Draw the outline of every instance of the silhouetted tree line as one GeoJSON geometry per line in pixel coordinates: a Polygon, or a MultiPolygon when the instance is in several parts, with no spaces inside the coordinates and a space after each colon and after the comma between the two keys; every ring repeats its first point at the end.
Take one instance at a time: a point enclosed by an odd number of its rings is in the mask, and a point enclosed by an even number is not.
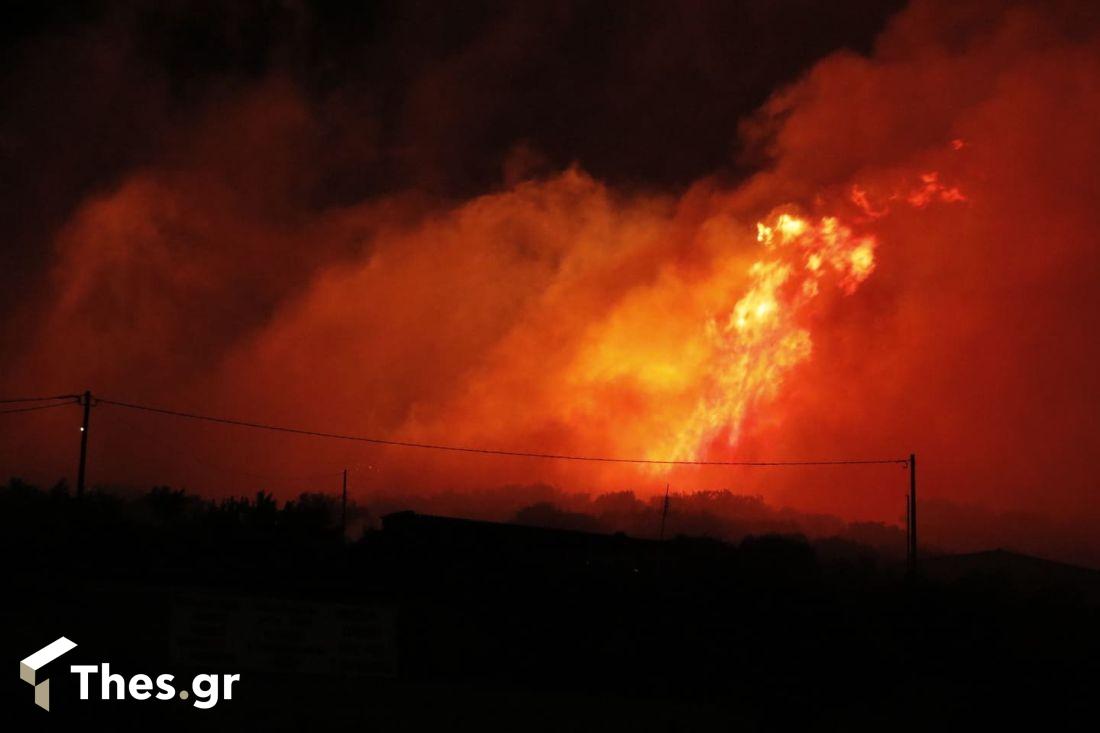
{"type": "MultiPolygon", "coordinates": [[[[183,568],[185,556],[193,558],[192,565],[198,565],[205,556],[219,557],[213,571],[238,564],[246,568],[251,562],[259,575],[277,559],[283,573],[305,570],[311,562],[362,551],[347,545],[377,546],[380,515],[421,505],[415,496],[407,502],[382,498],[369,508],[349,499],[346,524],[339,497],[319,492],[303,492],[296,498],[280,502],[270,492],[258,491],[253,495],[211,499],[168,486],[154,486],[146,492],[94,490],[78,500],[63,480],[45,490],[14,477],[0,488],[0,523],[10,541],[25,548],[38,547],[34,555],[46,564],[64,546],[81,542],[84,549],[74,560],[91,562],[123,553],[149,558],[150,567],[163,559],[183,568]]],[[[679,498],[668,520],[668,538],[707,537],[722,547],[727,541],[739,542],[746,553],[780,536],[788,538],[772,547],[773,551],[802,552],[810,561],[825,560],[834,568],[868,571],[896,559],[887,541],[885,559],[881,548],[842,535],[808,541],[795,521],[778,521],[758,497],[742,497],[726,492],[704,492],[679,498]]],[[[599,496],[582,511],[569,511],[548,500],[538,500],[505,514],[501,519],[514,524],[563,530],[654,538],[660,518],[659,504],[638,499],[631,491],[599,496]]],[[[460,506],[450,507],[455,515],[463,514],[460,506]]]]}
{"type": "MultiPolygon", "coordinates": [[[[279,577],[309,576],[329,565],[340,568],[347,551],[343,536],[342,510],[338,498],[320,493],[304,493],[292,500],[282,502],[263,490],[251,496],[208,499],[168,486],[157,486],[144,493],[116,493],[92,490],[78,500],[63,481],[44,491],[14,477],[0,488],[0,527],[6,542],[19,549],[20,561],[13,570],[30,573],[43,568],[55,573],[82,567],[96,573],[139,576],[152,573],[164,581],[246,584],[279,577]]],[[[368,518],[365,509],[350,501],[347,509],[349,526],[361,527],[368,518]]]]}

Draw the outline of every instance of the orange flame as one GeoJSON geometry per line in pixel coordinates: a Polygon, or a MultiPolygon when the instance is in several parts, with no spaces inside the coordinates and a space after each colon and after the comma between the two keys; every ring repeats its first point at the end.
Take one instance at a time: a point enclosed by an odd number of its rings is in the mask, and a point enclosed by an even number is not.
{"type": "Polygon", "coordinates": [[[964,201],[967,199],[957,187],[947,187],[940,181],[938,172],[932,171],[921,175],[922,186],[911,191],[907,197],[907,201],[916,208],[922,208],[928,205],[933,199],[951,203],[964,201]]]}
{"type": "Polygon", "coordinates": [[[724,318],[712,318],[706,325],[706,341],[712,356],[704,361],[705,371],[700,377],[707,388],[668,440],[652,446],[651,457],[665,456],[677,460],[692,460],[721,430],[728,430],[730,445],[735,444],[746,415],[754,404],[775,396],[788,370],[811,355],[812,341],[809,332],[797,322],[802,309],[821,292],[822,283],[831,273],[845,293],[851,293],[874,272],[877,241],[873,236],[857,236],[834,216],[814,220],[785,211],[757,223],[757,239],[767,254],[749,267],[750,286],[724,318]]]}
{"type": "MultiPolygon", "coordinates": [[[[763,252],[748,268],[748,286],[731,307],[706,321],[703,336],[688,353],[698,354],[682,367],[682,373],[666,364],[662,385],[692,385],[693,400],[661,416],[668,428],[664,439],[648,443],[648,457],[681,460],[697,460],[717,437],[724,435],[732,447],[738,442],[745,421],[754,407],[775,398],[791,368],[811,357],[814,343],[802,317],[807,306],[831,285],[849,296],[874,273],[879,242],[874,234],[858,234],[837,216],[807,217],[786,206],[756,223],[756,239],[763,252]]],[[[906,198],[908,204],[921,209],[933,201],[951,203],[967,200],[957,188],[944,186],[935,172],[921,176],[922,186],[906,198]]],[[[852,201],[873,221],[889,213],[888,207],[874,208],[865,188],[852,186],[852,201]]]]}

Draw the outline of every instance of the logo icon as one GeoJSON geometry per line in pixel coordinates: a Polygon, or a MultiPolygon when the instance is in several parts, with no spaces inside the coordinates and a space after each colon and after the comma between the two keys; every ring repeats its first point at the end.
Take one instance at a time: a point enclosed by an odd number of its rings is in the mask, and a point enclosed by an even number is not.
{"type": "Polygon", "coordinates": [[[32,654],[20,662],[20,679],[34,686],[35,704],[47,711],[50,711],[50,690],[48,665],[78,645],[63,636],[32,654]]]}

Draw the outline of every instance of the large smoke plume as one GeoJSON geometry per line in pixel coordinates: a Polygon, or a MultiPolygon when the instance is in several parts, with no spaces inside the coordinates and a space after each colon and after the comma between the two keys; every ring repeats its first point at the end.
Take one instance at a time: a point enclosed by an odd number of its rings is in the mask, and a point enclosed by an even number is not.
{"type": "MultiPolygon", "coordinates": [[[[748,114],[722,96],[751,94],[758,79],[701,66],[692,96],[711,99],[733,158],[677,167],[676,141],[651,140],[652,162],[618,166],[613,153],[643,155],[633,130],[680,114],[688,131],[700,126],[701,102],[654,109],[608,74],[598,92],[629,105],[599,132],[610,153],[585,138],[570,150],[567,107],[540,139],[538,123],[499,105],[539,110],[545,101],[505,84],[503,69],[539,85],[556,81],[536,60],[559,52],[544,31],[590,20],[568,13],[505,13],[457,46],[404,66],[402,113],[383,112],[392,99],[370,83],[297,78],[278,63],[243,78],[209,77],[200,91],[134,69],[130,21],[111,16],[90,35],[75,33],[28,45],[21,57],[38,84],[69,84],[43,70],[45,53],[81,60],[96,90],[67,92],[80,106],[119,109],[85,127],[49,109],[51,138],[32,133],[24,118],[43,94],[23,89],[4,144],[9,161],[33,164],[25,145],[78,146],[65,161],[43,155],[38,214],[5,210],[21,249],[9,276],[2,384],[7,394],[83,390],[160,405],[345,433],[520,450],[657,458],[812,458],[922,455],[922,494],[932,500],[1043,514],[1063,523],[1097,521],[1093,459],[1098,452],[1097,248],[1100,85],[1100,24],[1087,3],[916,2],[890,19],[867,54],[845,49],[826,55],[748,114]],[[817,233],[833,219],[846,231],[838,264],[802,291],[813,244],[794,240],[790,252],[770,249],[756,222],[775,227],[783,213],[817,233]],[[753,336],[734,324],[750,308],[783,322],[753,336]],[[102,130],[134,128],[132,146],[102,130]],[[790,269],[776,283],[756,265],[790,269]],[[464,145],[480,153],[475,164],[453,150],[464,145]],[[463,80],[491,74],[484,87],[463,80]]],[[[584,491],[729,488],[812,511],[894,522],[902,507],[905,477],[897,467],[769,472],[694,467],[675,470],[432,454],[188,424],[104,407],[95,410],[94,476],[107,483],[184,483],[216,494],[237,490],[247,471],[290,493],[294,478],[357,467],[357,489],[424,492],[538,482],[584,491]]],[[[0,469],[45,480],[72,472],[74,415],[56,410],[4,424],[0,469]]],[[[699,47],[709,29],[684,22],[628,56],[643,68],[625,79],[638,83],[661,56],[699,47]]],[[[617,43],[645,43],[636,30],[611,30],[617,43]]],[[[579,99],[597,92],[578,81],[579,99]]]]}

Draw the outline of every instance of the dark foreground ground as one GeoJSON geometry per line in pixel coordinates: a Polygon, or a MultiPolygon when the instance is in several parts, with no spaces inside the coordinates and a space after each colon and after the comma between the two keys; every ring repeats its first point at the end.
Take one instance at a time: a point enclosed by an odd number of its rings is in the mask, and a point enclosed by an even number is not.
{"type": "Polygon", "coordinates": [[[0,490],[0,525],[5,591],[0,619],[9,675],[0,684],[5,727],[66,723],[140,728],[270,730],[773,730],[796,726],[816,730],[957,730],[968,727],[1094,728],[1100,676],[1100,612],[1097,573],[1004,553],[928,560],[919,578],[878,562],[863,548],[782,537],[752,537],[737,545],[679,537],[663,542],[397,513],[355,542],[345,542],[328,505],[306,499],[280,508],[266,498],[211,505],[165,489],[128,502],[93,493],[82,500],[12,484],[0,490]],[[207,687],[188,698],[100,700],[100,676],[90,677],[89,700],[81,700],[70,665],[100,665],[124,676],[172,674],[177,694],[198,674],[240,674],[231,697],[202,710],[194,702],[212,700],[207,687]],[[33,686],[15,676],[17,662],[63,634],[78,646],[44,670],[51,683],[51,712],[35,707],[33,686]]]}

